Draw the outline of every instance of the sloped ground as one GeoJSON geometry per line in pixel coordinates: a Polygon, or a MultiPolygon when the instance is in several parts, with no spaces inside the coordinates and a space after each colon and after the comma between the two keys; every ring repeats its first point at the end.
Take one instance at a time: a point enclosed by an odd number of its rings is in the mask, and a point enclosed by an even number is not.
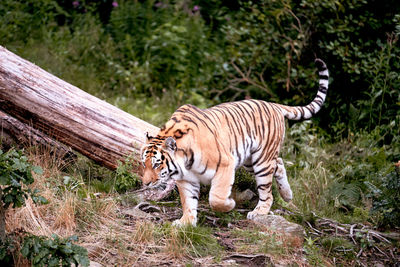
{"type": "MultiPolygon", "coordinates": [[[[340,223],[311,214],[307,215],[291,212],[286,209],[274,210],[275,214],[280,214],[304,226],[306,234],[304,238],[297,235],[288,235],[284,232],[277,232],[266,226],[245,219],[252,202],[242,205],[228,213],[218,213],[211,211],[206,199],[201,199],[199,207],[199,218],[198,227],[174,228],[170,223],[181,216],[180,203],[174,195],[168,201],[152,203],[138,201],[133,193],[120,194],[114,193],[95,193],[88,185],[75,177],[68,177],[63,171],[63,163],[55,159],[44,158],[40,155],[34,155],[33,160],[40,163],[44,171],[43,175],[35,177],[34,187],[39,188],[42,195],[51,203],[41,206],[37,206],[28,201],[25,207],[9,211],[7,219],[7,232],[24,231],[39,235],[49,236],[54,233],[62,237],[77,235],[81,246],[87,248],[90,260],[103,266],[289,266],[331,266],[335,265],[350,266],[369,266],[373,265],[396,266],[400,262],[399,233],[386,234],[378,232],[369,225],[340,223]]],[[[17,266],[27,266],[27,262],[17,257],[17,266]]]]}

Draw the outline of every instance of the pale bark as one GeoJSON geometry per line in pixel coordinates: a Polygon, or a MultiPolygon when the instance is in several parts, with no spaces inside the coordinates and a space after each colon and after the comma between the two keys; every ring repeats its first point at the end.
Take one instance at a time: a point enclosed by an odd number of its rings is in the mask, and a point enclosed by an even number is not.
{"type": "Polygon", "coordinates": [[[39,131],[79,152],[100,164],[113,169],[117,167],[117,161],[123,161],[127,155],[137,152],[145,141],[145,131],[153,135],[158,132],[158,128],[123,111],[102,100],[95,97],[45,71],[37,66],[0,46],[0,109],[9,115],[39,131]]]}
{"type": "Polygon", "coordinates": [[[75,158],[76,156],[71,148],[56,141],[48,137],[48,136],[26,124],[12,117],[0,110],[0,142],[3,148],[7,148],[16,147],[21,148],[34,146],[39,147],[44,151],[48,151],[49,153],[54,154],[58,158],[75,158]]]}

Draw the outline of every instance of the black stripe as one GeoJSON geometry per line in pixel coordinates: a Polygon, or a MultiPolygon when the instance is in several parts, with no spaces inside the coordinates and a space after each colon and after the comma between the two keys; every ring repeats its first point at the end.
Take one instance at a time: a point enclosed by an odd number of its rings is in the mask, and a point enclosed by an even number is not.
{"type": "Polygon", "coordinates": [[[191,117],[184,115],[180,118],[182,118],[184,120],[192,123],[195,124],[195,125],[198,129],[198,125],[194,120],[193,121],[191,117]]]}
{"type": "Polygon", "coordinates": [[[257,190],[266,190],[270,188],[272,184],[272,182],[271,182],[267,184],[261,184],[257,186],[257,190]]]}
{"type": "Polygon", "coordinates": [[[248,100],[252,102],[257,106],[258,110],[258,111],[260,115],[259,117],[261,121],[260,123],[263,131],[262,130],[262,134],[260,131],[260,137],[264,136],[265,129],[263,116],[262,115],[262,111],[259,103],[257,102],[259,101],[253,100],[248,100]]]}
{"type": "Polygon", "coordinates": [[[310,109],[309,106],[305,106],[304,108],[308,110],[311,114],[312,115],[316,114],[315,113],[315,110],[314,109],[310,109]]]}
{"type": "Polygon", "coordinates": [[[178,123],[181,121],[179,120],[175,117],[173,117],[170,119],[177,123],[178,123]]]}
{"type": "MultiPolygon", "coordinates": [[[[242,104],[244,104],[248,106],[251,110],[252,112],[249,113],[251,118],[252,118],[253,124],[255,127],[256,123],[256,122],[254,114],[254,110],[250,104],[246,101],[243,101],[242,104]]],[[[254,127],[250,127],[250,128],[255,130],[255,128],[254,127]]],[[[253,138],[253,134],[251,134],[252,139],[253,138]]],[[[251,132],[253,131],[252,129],[251,132]]]]}
{"type": "Polygon", "coordinates": [[[270,168],[269,166],[267,167],[265,167],[258,171],[254,173],[255,175],[256,176],[261,173],[264,172],[270,168]]]}
{"type": "Polygon", "coordinates": [[[259,201],[261,201],[265,202],[271,198],[269,197],[265,198],[267,199],[263,199],[259,198],[259,201]]]}
{"type": "Polygon", "coordinates": [[[192,149],[190,148],[189,147],[188,151],[190,155],[189,158],[189,160],[185,162],[185,168],[188,170],[190,170],[194,162],[194,154],[192,149]]]}
{"type": "Polygon", "coordinates": [[[319,91],[325,94],[326,94],[328,89],[324,86],[320,86],[318,90],[319,91]]]}
{"type": "Polygon", "coordinates": [[[268,168],[265,168],[257,173],[257,174],[255,173],[254,175],[259,178],[262,177],[268,176],[272,174],[273,172],[272,170],[268,171],[266,170],[270,167],[266,167],[268,168]]]}
{"type": "Polygon", "coordinates": [[[199,175],[203,175],[207,170],[208,166],[208,161],[207,159],[206,165],[203,171],[199,173],[201,174],[199,175]]]}
{"type": "Polygon", "coordinates": [[[169,128],[167,129],[169,130],[165,131],[165,134],[169,134],[167,133],[175,126],[176,122],[169,128]]]}

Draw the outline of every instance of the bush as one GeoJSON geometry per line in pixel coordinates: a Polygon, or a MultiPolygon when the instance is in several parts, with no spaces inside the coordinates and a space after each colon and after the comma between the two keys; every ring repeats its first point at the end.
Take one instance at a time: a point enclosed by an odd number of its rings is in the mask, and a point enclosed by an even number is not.
{"type": "Polygon", "coordinates": [[[375,186],[371,183],[366,183],[371,191],[372,192],[368,195],[372,198],[373,202],[372,201],[371,217],[376,219],[374,221],[381,227],[389,228],[390,227],[400,227],[400,208],[399,204],[400,198],[400,162],[394,171],[390,172],[388,175],[379,177],[377,181],[375,181],[375,186]]]}
{"type": "MultiPolygon", "coordinates": [[[[21,150],[10,149],[7,153],[0,150],[0,211],[0,263],[12,264],[12,257],[9,255],[18,253],[17,246],[19,236],[13,233],[6,235],[5,228],[5,210],[12,205],[14,208],[23,206],[28,197],[32,198],[34,203],[44,204],[48,202],[45,198],[39,195],[37,189],[32,190],[26,186],[34,184],[33,172],[37,174],[42,174],[42,169],[37,166],[33,166],[21,150]]],[[[30,260],[33,266],[71,266],[72,263],[79,264],[83,266],[89,266],[89,262],[86,249],[72,243],[72,241],[77,241],[76,237],[61,239],[54,234],[52,240],[45,237],[40,237],[32,235],[27,235],[24,238],[21,250],[20,251],[22,255],[30,260]]]]}
{"type": "Polygon", "coordinates": [[[30,188],[26,188],[26,186],[32,184],[34,180],[32,172],[39,174],[43,173],[40,167],[31,165],[26,157],[21,150],[10,149],[7,153],[0,150],[0,184],[3,187],[0,188],[1,204],[6,210],[11,204],[13,208],[25,205],[25,200],[30,196],[35,203],[45,204],[48,201],[36,193],[40,192],[36,189],[32,191],[30,188]]]}
{"type": "Polygon", "coordinates": [[[137,171],[137,162],[135,161],[133,156],[129,156],[124,163],[120,162],[119,163],[116,171],[115,180],[115,185],[114,187],[117,192],[122,193],[127,191],[128,190],[136,188],[140,186],[140,180],[135,172],[136,169],[137,171]]]}
{"type": "Polygon", "coordinates": [[[73,264],[76,266],[89,266],[90,262],[89,261],[88,254],[86,249],[72,243],[78,241],[76,236],[65,238],[60,238],[56,235],[52,235],[52,238],[30,235],[25,237],[22,245],[21,252],[22,255],[31,261],[32,266],[72,266],[73,264]]]}

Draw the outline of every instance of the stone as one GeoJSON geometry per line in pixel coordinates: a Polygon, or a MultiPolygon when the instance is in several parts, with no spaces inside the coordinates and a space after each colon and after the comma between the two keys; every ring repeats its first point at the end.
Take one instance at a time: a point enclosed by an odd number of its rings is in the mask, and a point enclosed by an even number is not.
{"type": "Polygon", "coordinates": [[[102,267],[103,265],[99,263],[94,261],[90,261],[90,263],[89,267],[102,267]]]}
{"type": "Polygon", "coordinates": [[[150,214],[139,209],[140,208],[134,207],[136,208],[132,208],[122,209],[121,212],[123,215],[131,217],[135,219],[150,219],[154,217],[150,214]]]}
{"type": "Polygon", "coordinates": [[[267,227],[269,229],[275,232],[283,234],[301,238],[303,240],[305,236],[305,231],[303,227],[301,225],[287,221],[284,217],[277,215],[256,215],[252,220],[257,223],[267,227]]]}
{"type": "Polygon", "coordinates": [[[246,189],[246,190],[240,193],[236,196],[236,201],[240,203],[247,201],[249,201],[253,199],[256,195],[254,192],[249,189],[246,189]]]}

